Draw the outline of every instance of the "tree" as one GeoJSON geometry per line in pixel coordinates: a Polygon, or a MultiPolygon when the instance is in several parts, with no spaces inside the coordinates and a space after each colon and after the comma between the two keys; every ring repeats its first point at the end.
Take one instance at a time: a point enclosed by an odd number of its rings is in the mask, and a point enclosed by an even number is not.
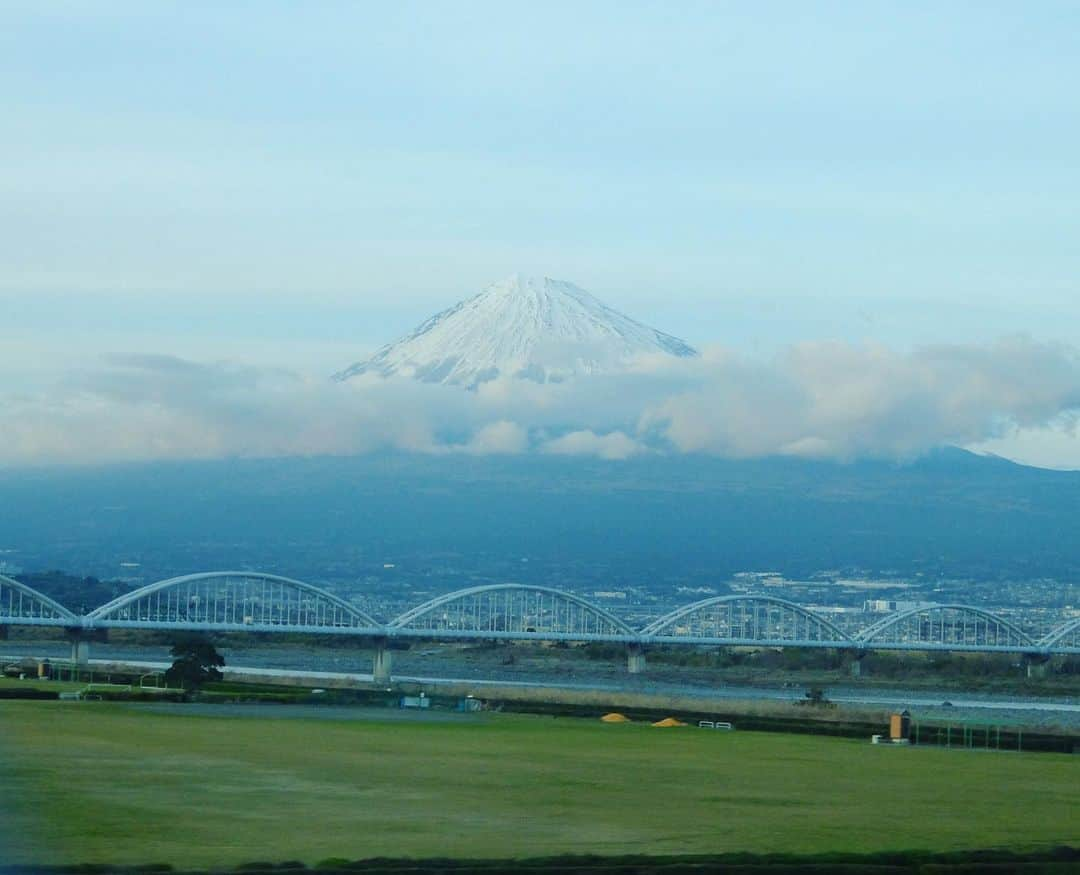
{"type": "Polygon", "coordinates": [[[166,683],[177,685],[188,691],[196,689],[205,682],[222,680],[223,675],[219,669],[225,665],[225,661],[210,641],[198,636],[189,636],[174,642],[170,653],[174,660],[172,665],[165,673],[166,683]]]}
{"type": "Polygon", "coordinates": [[[805,705],[813,707],[832,707],[832,703],[827,698],[824,689],[817,687],[812,687],[805,692],[804,699],[799,701],[797,704],[805,705]]]}

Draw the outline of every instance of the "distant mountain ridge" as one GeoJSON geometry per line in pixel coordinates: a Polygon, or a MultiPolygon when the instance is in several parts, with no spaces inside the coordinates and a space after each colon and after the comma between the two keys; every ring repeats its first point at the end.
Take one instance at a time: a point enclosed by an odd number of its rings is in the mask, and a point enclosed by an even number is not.
{"type": "Polygon", "coordinates": [[[394,574],[426,562],[431,574],[424,587],[506,579],[573,587],[609,588],[629,581],[654,586],[717,582],[738,571],[768,569],[797,579],[823,569],[851,568],[933,578],[1080,580],[1080,473],[1038,469],[955,450],[943,450],[907,464],[872,460],[847,464],[784,458],[730,460],[690,455],[612,461],[555,456],[460,456],[448,465],[445,457],[410,454],[193,462],[0,472],[0,547],[27,570],[64,567],[108,579],[121,573],[120,562],[139,562],[147,580],[212,568],[255,568],[316,581],[385,573],[383,562],[397,563],[394,574]]]}
{"type": "Polygon", "coordinates": [[[577,376],[618,370],[638,356],[659,354],[680,357],[697,356],[697,351],[684,341],[629,318],[570,282],[515,274],[427,320],[405,337],[380,349],[376,354],[333,375],[339,382],[364,374],[410,377],[421,381],[471,387],[504,376],[543,382],[557,382],[577,376]]]}

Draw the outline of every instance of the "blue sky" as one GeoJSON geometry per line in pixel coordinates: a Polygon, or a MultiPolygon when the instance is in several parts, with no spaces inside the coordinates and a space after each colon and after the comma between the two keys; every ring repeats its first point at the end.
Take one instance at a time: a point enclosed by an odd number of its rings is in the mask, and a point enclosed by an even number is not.
{"type": "Polygon", "coordinates": [[[199,358],[238,358],[329,372],[401,333],[434,311],[515,270],[570,279],[632,315],[700,345],[719,343],[764,356],[800,339],[879,342],[902,350],[926,342],[983,343],[1013,332],[1080,345],[1080,101],[1080,7],[1073,3],[362,3],[6,2],[0,38],[5,137],[0,138],[0,360],[9,380],[42,378],[49,366],[97,353],[163,351],[199,358]]]}

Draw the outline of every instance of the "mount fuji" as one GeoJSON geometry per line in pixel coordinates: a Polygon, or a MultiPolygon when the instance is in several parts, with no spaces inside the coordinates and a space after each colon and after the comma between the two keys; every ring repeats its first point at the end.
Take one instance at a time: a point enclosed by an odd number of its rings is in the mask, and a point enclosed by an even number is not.
{"type": "Polygon", "coordinates": [[[356,363],[333,376],[340,382],[363,374],[410,377],[425,382],[458,385],[470,388],[505,375],[544,383],[562,381],[576,376],[618,371],[638,356],[659,354],[681,357],[697,356],[696,350],[683,341],[623,315],[570,282],[516,275],[491,285],[477,295],[433,316],[405,337],[380,349],[369,359],[356,363]]]}

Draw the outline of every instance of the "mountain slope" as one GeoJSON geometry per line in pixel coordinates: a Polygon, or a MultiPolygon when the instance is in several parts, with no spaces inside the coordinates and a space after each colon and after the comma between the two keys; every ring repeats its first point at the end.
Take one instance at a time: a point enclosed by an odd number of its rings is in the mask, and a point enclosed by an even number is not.
{"type": "Polygon", "coordinates": [[[139,573],[147,581],[214,568],[255,568],[310,580],[404,579],[429,592],[477,583],[513,580],[575,589],[717,584],[738,571],[770,570],[801,579],[823,569],[857,568],[930,582],[943,578],[990,580],[1080,579],[1080,473],[1035,469],[952,450],[905,465],[877,461],[843,464],[786,458],[729,460],[700,456],[647,456],[618,462],[555,456],[460,456],[389,454],[0,471],[0,557],[32,571],[62,567],[107,579],[139,573]],[[142,562],[137,571],[121,569],[119,562],[142,562]]]}
{"type": "Polygon", "coordinates": [[[338,381],[365,374],[408,376],[426,382],[446,383],[471,387],[503,375],[545,382],[557,382],[576,375],[615,371],[637,356],[659,353],[676,356],[695,356],[697,351],[682,341],[638,322],[609,307],[576,285],[547,278],[532,278],[515,275],[430,318],[409,335],[379,350],[371,359],[357,363],[333,376],[338,381]]]}

